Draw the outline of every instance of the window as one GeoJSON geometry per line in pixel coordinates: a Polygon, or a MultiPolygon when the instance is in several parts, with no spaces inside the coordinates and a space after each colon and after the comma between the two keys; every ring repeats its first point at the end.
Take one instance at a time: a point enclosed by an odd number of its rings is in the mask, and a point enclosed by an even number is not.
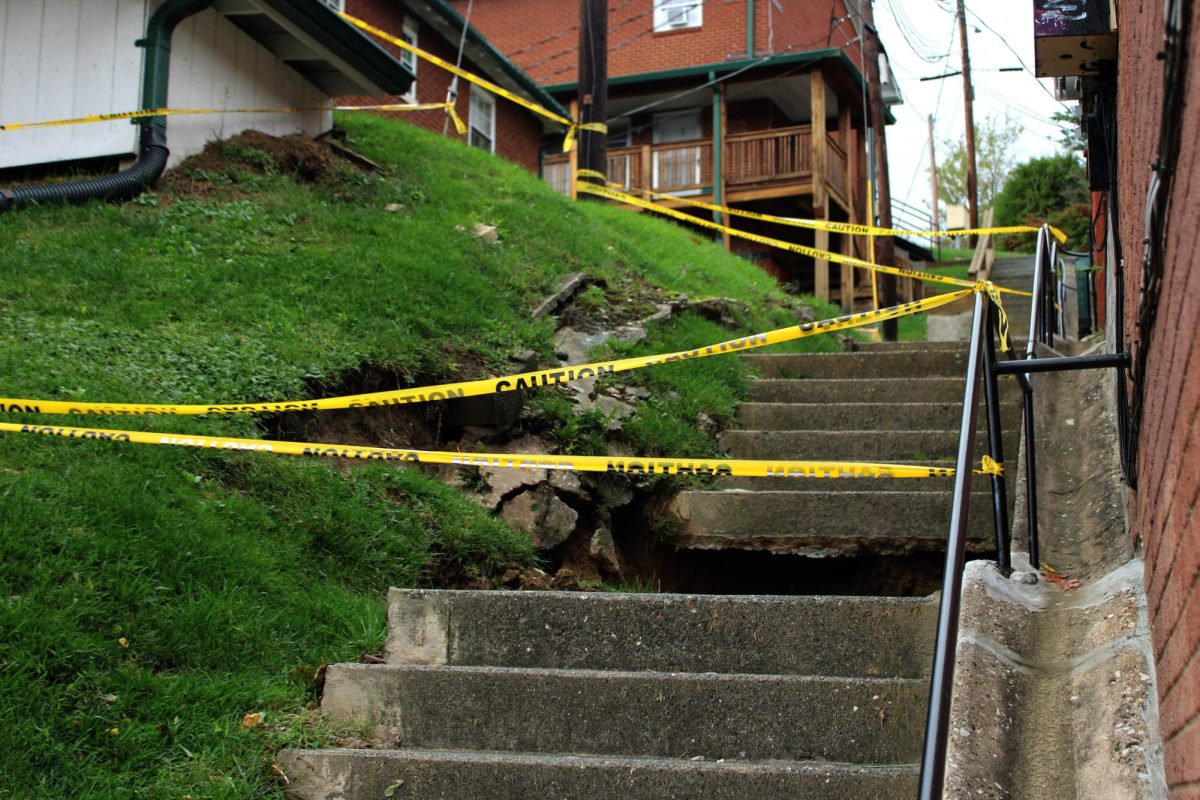
{"type": "Polygon", "coordinates": [[[469,145],[495,153],[495,101],[491,95],[477,86],[473,84],[470,88],[469,121],[469,145]]]}
{"type": "Polygon", "coordinates": [[[702,27],[703,0],[654,0],[654,17],[653,28],[655,32],[663,32],[681,29],[702,27]]]}
{"type": "MultiPolygon", "coordinates": [[[[401,98],[405,101],[411,103],[417,103],[417,79],[418,59],[415,54],[407,50],[402,50],[399,57],[401,64],[410,70],[414,76],[414,80],[409,89],[401,98]]],[[[415,21],[406,16],[402,28],[402,38],[404,42],[415,47],[419,47],[418,40],[418,27],[415,21]]]]}

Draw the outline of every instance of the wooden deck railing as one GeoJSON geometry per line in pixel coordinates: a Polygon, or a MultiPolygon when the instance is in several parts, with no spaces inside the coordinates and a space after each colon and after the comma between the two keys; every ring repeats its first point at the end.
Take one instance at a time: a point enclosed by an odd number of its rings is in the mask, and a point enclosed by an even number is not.
{"type": "MultiPolygon", "coordinates": [[[[713,180],[713,144],[708,139],[672,143],[614,148],[608,149],[608,175],[610,182],[624,189],[650,189],[667,193],[711,191],[713,180]]],[[[775,130],[730,135],[726,141],[726,151],[723,167],[727,186],[744,188],[753,184],[777,184],[809,178],[812,173],[812,135],[810,126],[795,126],[775,130]]],[[[843,197],[848,197],[846,149],[832,136],[828,136],[828,179],[843,197]]],[[[544,158],[544,178],[564,195],[569,191],[568,155],[555,155],[544,158]]]]}
{"type": "Polygon", "coordinates": [[[734,135],[727,138],[727,158],[724,166],[726,182],[731,185],[780,181],[805,177],[812,172],[812,155],[811,130],[808,125],[768,131],[734,135]]]}

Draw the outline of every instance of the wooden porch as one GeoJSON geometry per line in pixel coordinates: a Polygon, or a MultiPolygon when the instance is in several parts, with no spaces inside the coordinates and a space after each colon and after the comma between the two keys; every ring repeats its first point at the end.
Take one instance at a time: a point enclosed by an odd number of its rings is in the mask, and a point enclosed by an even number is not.
{"type": "MultiPolygon", "coordinates": [[[[746,202],[759,199],[814,194],[814,182],[823,178],[831,199],[850,217],[855,209],[850,190],[853,182],[850,159],[837,134],[825,133],[825,146],[828,168],[823,171],[814,169],[813,126],[801,125],[767,131],[732,135],[725,138],[723,165],[724,198],[726,203],[746,202]]],[[[646,190],[684,196],[713,195],[715,174],[714,145],[709,139],[615,148],[608,149],[608,178],[611,183],[633,193],[646,190]]],[[[544,178],[557,190],[564,194],[570,193],[570,156],[564,154],[545,157],[544,178]]]]}

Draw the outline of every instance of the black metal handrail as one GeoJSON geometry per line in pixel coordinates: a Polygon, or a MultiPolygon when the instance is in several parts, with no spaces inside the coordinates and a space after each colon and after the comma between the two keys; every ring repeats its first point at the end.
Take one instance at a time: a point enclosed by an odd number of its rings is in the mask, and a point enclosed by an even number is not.
{"type": "MultiPolygon", "coordinates": [[[[1051,345],[1058,326],[1057,281],[1047,281],[1047,269],[1053,274],[1059,248],[1045,225],[1038,232],[1034,268],[1028,337],[1024,358],[997,362],[996,341],[1000,310],[983,290],[976,294],[951,510],[934,653],[920,781],[920,800],[942,800],[960,611],[970,492],[974,463],[975,421],[981,386],[985,398],[990,456],[1000,465],[1004,464],[998,376],[1010,374],[1018,379],[1022,393],[1029,560],[1034,571],[1040,567],[1034,415],[1034,387],[1029,375],[1038,372],[1101,368],[1127,369],[1130,360],[1127,352],[1095,356],[1037,359],[1037,343],[1051,345]]],[[[1002,468],[991,476],[997,563],[1006,575],[1011,569],[1011,547],[1005,478],[1002,468]]]]}
{"type": "Polygon", "coordinates": [[[980,390],[985,332],[990,302],[985,292],[976,292],[966,384],[964,393],[949,532],[946,549],[943,583],[939,609],[933,666],[927,713],[927,723],[920,777],[920,800],[941,800],[944,779],[947,738],[956,654],[963,569],[973,465],[976,413],[980,390]]]}

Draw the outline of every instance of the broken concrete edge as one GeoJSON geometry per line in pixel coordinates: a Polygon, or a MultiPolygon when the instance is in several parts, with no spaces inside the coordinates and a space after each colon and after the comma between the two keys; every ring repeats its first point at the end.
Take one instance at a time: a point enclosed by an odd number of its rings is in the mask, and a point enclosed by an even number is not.
{"type": "Polygon", "coordinates": [[[966,565],[952,702],[944,797],[1002,798],[1064,795],[1093,798],[1160,800],[1166,797],[1154,664],[1143,584],[1143,563],[1136,558],[1082,589],[1068,593],[1044,583],[1031,585],[1003,577],[993,562],[973,561],[966,565]],[[1087,611],[1111,607],[1135,608],[1126,625],[1103,625],[1115,612],[1099,620],[1087,620],[1087,611]],[[1040,658],[1038,653],[1054,630],[1069,638],[1068,657],[1040,658]]]}
{"type": "Polygon", "coordinates": [[[536,320],[559,310],[571,300],[577,292],[593,281],[586,273],[576,272],[564,276],[559,282],[554,292],[540,303],[531,313],[531,317],[536,320]]]}

